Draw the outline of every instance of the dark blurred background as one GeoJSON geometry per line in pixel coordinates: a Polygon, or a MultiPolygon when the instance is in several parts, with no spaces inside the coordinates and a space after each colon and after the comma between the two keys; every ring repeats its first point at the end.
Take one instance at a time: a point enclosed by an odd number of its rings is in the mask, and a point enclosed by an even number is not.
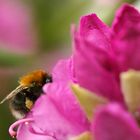
{"type": "MultiPolygon", "coordinates": [[[[139,8],[140,8],[140,0],[131,0],[0,0],[0,101],[11,91],[18,85],[18,77],[31,71],[37,69],[43,69],[47,71],[51,71],[51,69],[58,59],[63,58],[71,54],[71,44],[70,27],[73,23],[77,24],[80,16],[85,14],[90,13],[96,12],[99,17],[105,22],[109,25],[111,25],[115,10],[123,3],[126,2],[131,3],[139,8]]],[[[8,131],[9,125],[15,121],[13,117],[11,116],[7,102],[3,103],[5,104],[0,105],[0,140],[11,140],[8,131]]]]}

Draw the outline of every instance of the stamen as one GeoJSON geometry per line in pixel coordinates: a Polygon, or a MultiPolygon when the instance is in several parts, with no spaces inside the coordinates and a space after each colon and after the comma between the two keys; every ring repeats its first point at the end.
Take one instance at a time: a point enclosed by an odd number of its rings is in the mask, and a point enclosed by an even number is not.
{"type": "Polygon", "coordinates": [[[32,118],[29,118],[25,119],[19,120],[12,124],[9,128],[9,135],[10,133],[11,137],[14,137],[12,138],[16,137],[17,133],[18,132],[14,131],[14,128],[21,124],[21,123],[25,123],[26,125],[30,124],[28,123],[34,121],[32,118]]]}

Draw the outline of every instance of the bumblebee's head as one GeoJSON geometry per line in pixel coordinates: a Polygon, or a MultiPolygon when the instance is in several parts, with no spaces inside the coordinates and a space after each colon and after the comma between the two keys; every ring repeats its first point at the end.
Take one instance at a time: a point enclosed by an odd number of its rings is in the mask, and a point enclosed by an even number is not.
{"type": "Polygon", "coordinates": [[[46,73],[45,71],[41,70],[38,70],[34,71],[22,77],[21,77],[19,81],[20,85],[27,86],[28,86],[35,83],[37,85],[42,86],[47,82],[51,82],[52,81],[51,76],[46,73]]]}

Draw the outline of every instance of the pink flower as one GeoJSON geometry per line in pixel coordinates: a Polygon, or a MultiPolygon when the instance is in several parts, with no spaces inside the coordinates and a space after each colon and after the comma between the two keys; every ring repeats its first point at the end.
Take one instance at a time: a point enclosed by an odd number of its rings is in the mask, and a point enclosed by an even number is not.
{"type": "MultiPolygon", "coordinates": [[[[105,98],[109,100],[108,104],[95,108],[90,108],[93,115],[91,122],[91,128],[90,132],[93,136],[95,140],[140,140],[140,130],[139,126],[140,110],[140,95],[139,97],[140,90],[139,86],[140,86],[140,46],[140,13],[133,7],[129,5],[125,4],[119,9],[117,13],[114,21],[111,28],[109,27],[102,22],[95,14],[88,15],[81,18],[80,26],[77,31],[75,29],[74,34],[75,49],[74,60],[74,69],[78,84],[85,89],[90,91],[89,94],[94,93],[105,98]],[[121,105],[125,103],[125,107],[121,105]]],[[[86,110],[88,106],[88,102],[84,108],[86,113],[90,115],[89,110],[86,110]]],[[[89,107],[96,105],[99,101],[95,102],[94,101],[92,106],[91,101],[89,107]]],[[[80,89],[78,95],[80,97],[80,89]]],[[[84,103],[82,99],[81,103],[86,104],[84,103]]]]}
{"type": "Polygon", "coordinates": [[[19,129],[18,127],[17,139],[20,140],[28,140],[32,139],[37,140],[47,140],[45,139],[52,140],[66,140],[71,137],[79,134],[89,129],[89,123],[85,115],[81,109],[80,106],[70,90],[69,85],[73,80],[73,71],[72,58],[68,60],[63,60],[58,63],[55,67],[52,74],[53,79],[53,83],[44,85],[44,90],[45,94],[42,95],[36,102],[34,106],[31,111],[24,120],[19,121],[10,128],[10,132],[14,137],[15,133],[12,129],[16,124],[20,124],[19,129]]]}
{"type": "Polygon", "coordinates": [[[140,13],[136,9],[129,5],[125,4],[119,9],[117,13],[114,21],[111,28],[109,27],[102,22],[95,14],[88,15],[81,18],[80,25],[78,31],[74,31],[75,49],[74,62],[75,74],[77,78],[77,82],[83,87],[89,90],[107,98],[112,101],[119,101],[120,103],[124,103],[124,100],[122,92],[120,88],[120,81],[119,77],[121,72],[126,71],[130,69],[140,70],[140,54],[139,56],[140,50],[140,13]]]}
{"type": "Polygon", "coordinates": [[[35,38],[35,33],[33,33],[33,27],[31,19],[32,19],[31,14],[32,13],[28,10],[30,9],[22,3],[17,0],[1,0],[0,3],[0,44],[1,48],[0,49],[5,51],[17,53],[28,53],[32,51],[33,47],[35,47],[36,43],[35,38]]]}

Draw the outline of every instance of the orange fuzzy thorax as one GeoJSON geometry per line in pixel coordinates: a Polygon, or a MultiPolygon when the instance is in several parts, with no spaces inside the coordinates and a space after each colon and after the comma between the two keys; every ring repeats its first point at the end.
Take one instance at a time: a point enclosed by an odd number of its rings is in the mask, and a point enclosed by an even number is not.
{"type": "Polygon", "coordinates": [[[34,71],[20,78],[19,83],[20,85],[25,86],[29,86],[33,83],[35,83],[39,85],[42,85],[42,83],[45,76],[46,78],[47,74],[45,71],[41,70],[37,70],[35,71],[34,71]]]}

